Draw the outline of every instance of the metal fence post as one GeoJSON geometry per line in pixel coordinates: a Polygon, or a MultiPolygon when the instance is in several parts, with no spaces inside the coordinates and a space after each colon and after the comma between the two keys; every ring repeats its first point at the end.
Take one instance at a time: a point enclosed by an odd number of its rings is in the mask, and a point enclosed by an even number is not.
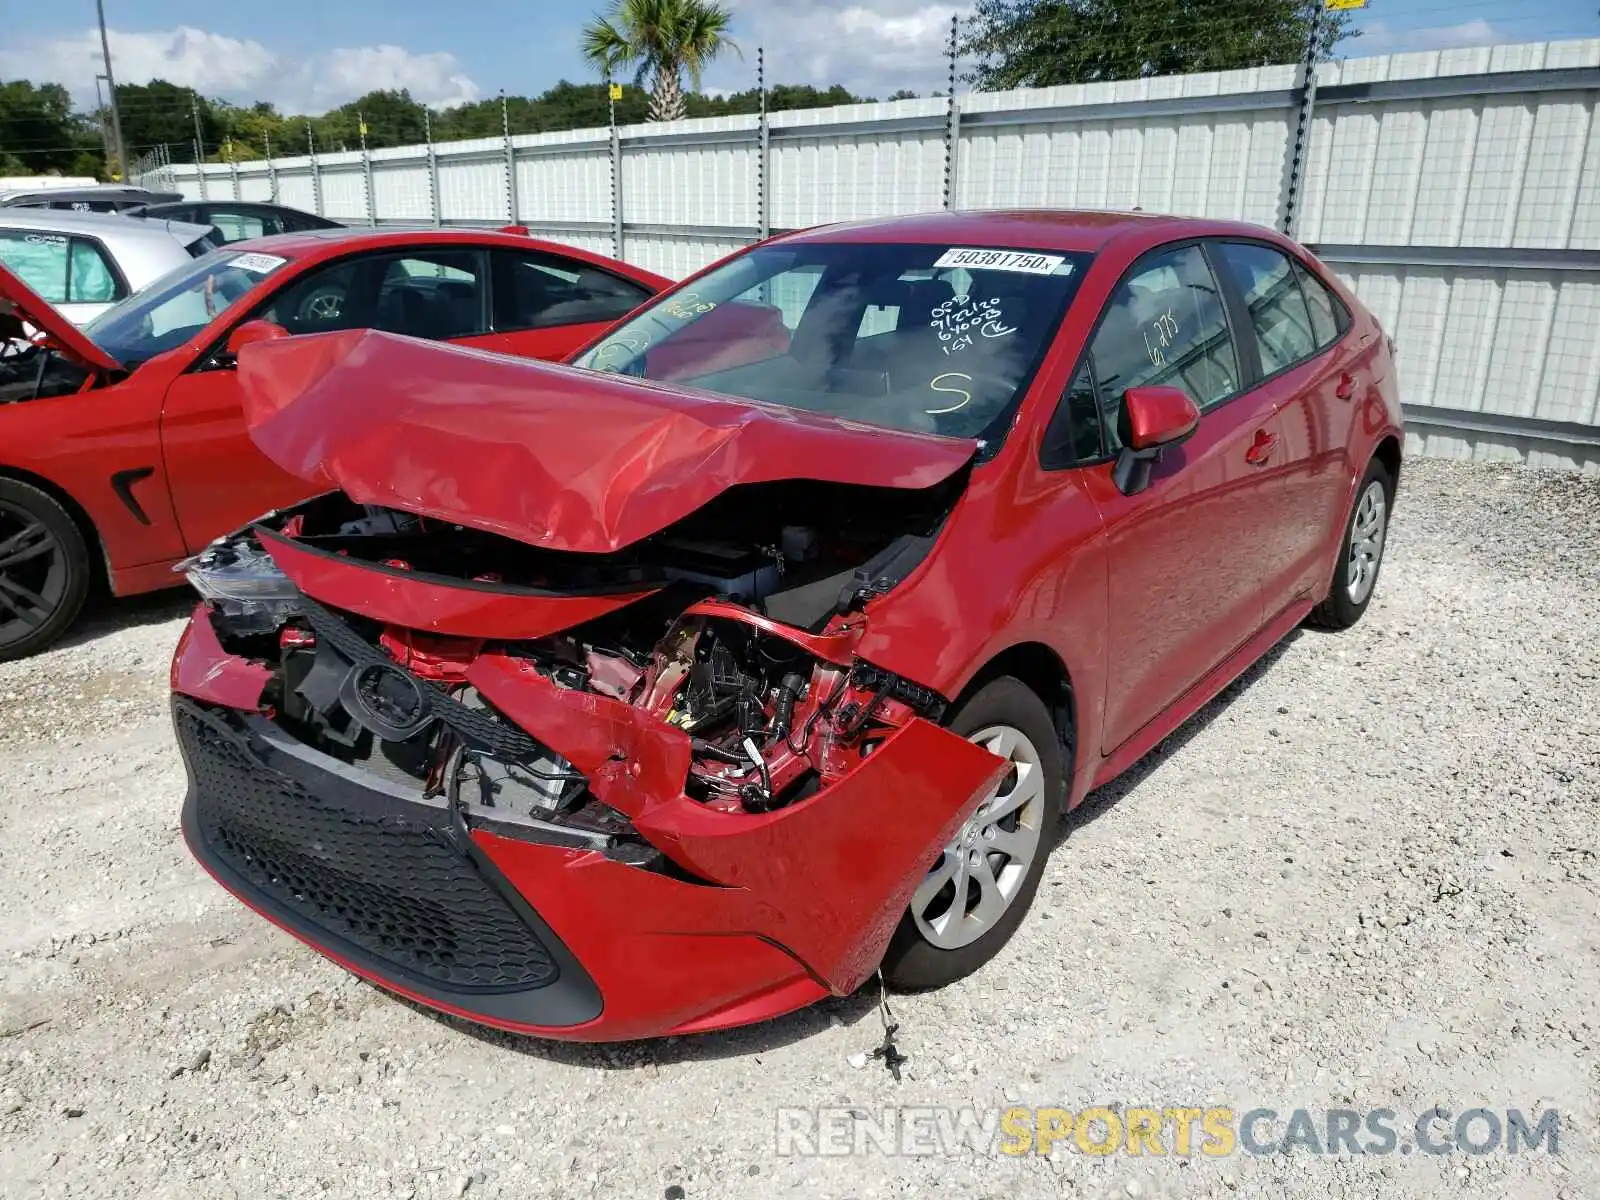
{"type": "Polygon", "coordinates": [[[424,107],[424,116],[426,147],[426,158],[430,198],[430,218],[433,225],[437,226],[441,225],[440,192],[437,156],[431,128],[431,110],[424,107]]]}
{"type": "Polygon", "coordinates": [[[945,210],[954,210],[957,206],[956,194],[958,167],[960,113],[956,98],[957,57],[959,25],[960,17],[952,15],[948,46],[948,85],[945,142],[944,204],[945,210]]]}
{"type": "Polygon", "coordinates": [[[510,223],[514,224],[519,221],[519,202],[515,162],[515,154],[510,132],[507,98],[503,89],[500,93],[508,217],[510,223]]]}
{"type": "Polygon", "coordinates": [[[233,195],[233,199],[237,201],[242,199],[238,162],[233,153],[230,138],[226,144],[227,148],[227,156],[229,165],[233,195]]]}
{"type": "Polygon", "coordinates": [[[358,128],[363,167],[363,182],[365,197],[365,204],[369,226],[375,227],[377,218],[374,192],[372,163],[366,140],[367,128],[363,114],[358,111],[358,128]]]}
{"type": "Polygon", "coordinates": [[[768,116],[764,68],[764,47],[758,47],[758,89],[759,97],[757,183],[757,211],[759,236],[763,240],[770,236],[770,130],[768,116]]]}
{"type": "Polygon", "coordinates": [[[313,190],[313,198],[314,212],[320,216],[324,215],[323,198],[320,174],[320,168],[316,155],[314,144],[314,135],[311,123],[307,120],[306,129],[308,152],[313,190]]]}
{"type": "Polygon", "coordinates": [[[1292,237],[1296,232],[1314,112],[1317,83],[1317,61],[1319,57],[1322,9],[1323,0],[1311,0],[1311,12],[1306,53],[1298,71],[1297,90],[1299,94],[1295,131],[1290,141],[1280,210],[1280,229],[1292,237]]]}
{"type": "Polygon", "coordinates": [[[208,188],[204,164],[204,155],[201,120],[199,112],[197,94],[191,88],[191,111],[195,132],[195,163],[199,181],[200,196],[202,200],[208,199],[208,188]]]}
{"type": "Polygon", "coordinates": [[[269,188],[269,200],[274,203],[279,202],[279,189],[276,169],[273,162],[270,139],[270,135],[263,134],[264,155],[269,188]]]}
{"type": "Polygon", "coordinates": [[[616,123],[615,94],[609,76],[607,80],[609,111],[609,144],[611,168],[612,200],[612,229],[613,257],[619,260],[624,259],[624,237],[622,199],[622,151],[619,131],[616,123]]]}

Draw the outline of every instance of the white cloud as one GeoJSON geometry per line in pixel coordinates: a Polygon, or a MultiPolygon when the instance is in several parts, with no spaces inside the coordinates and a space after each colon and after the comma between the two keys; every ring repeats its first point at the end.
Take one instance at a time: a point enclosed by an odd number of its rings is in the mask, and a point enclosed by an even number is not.
{"type": "MultiPolygon", "coordinates": [[[[451,54],[442,52],[415,54],[394,44],[334,49],[307,58],[279,53],[254,40],[242,40],[185,26],[165,31],[129,32],[113,30],[109,33],[115,73],[120,83],[144,83],[156,78],[235,102],[271,101],[285,112],[321,112],[376,89],[408,89],[415,98],[430,105],[448,107],[476,100],[481,91],[451,54]]],[[[0,48],[0,78],[24,78],[65,83],[81,104],[93,103],[95,75],[103,70],[98,32],[91,29],[78,34],[0,48]]]]}
{"type": "Polygon", "coordinates": [[[1361,35],[1342,44],[1339,49],[1347,57],[1365,57],[1395,53],[1434,50],[1486,45],[1513,40],[1500,32],[1488,21],[1481,18],[1452,25],[1397,29],[1382,20],[1375,20],[1360,27],[1361,35]]]}
{"type": "Polygon", "coordinates": [[[736,36],[745,56],[724,58],[706,74],[719,85],[737,91],[754,85],[756,45],[765,46],[767,79],[771,83],[807,83],[825,87],[839,82],[854,92],[883,98],[903,87],[925,94],[948,86],[946,49],[952,16],[970,14],[970,7],[908,0],[881,0],[876,4],[797,4],[790,0],[745,0],[736,6],[736,36]]]}

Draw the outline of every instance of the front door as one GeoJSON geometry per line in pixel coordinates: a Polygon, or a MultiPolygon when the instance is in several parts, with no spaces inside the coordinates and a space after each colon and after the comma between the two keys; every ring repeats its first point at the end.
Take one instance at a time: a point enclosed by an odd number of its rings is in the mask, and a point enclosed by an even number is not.
{"type": "MultiPolygon", "coordinates": [[[[359,254],[318,266],[291,280],[250,317],[272,321],[294,334],[372,327],[413,336],[489,346],[488,319],[487,252],[471,246],[359,254]]],[[[271,463],[249,439],[235,369],[220,346],[170,385],[163,412],[162,434],[174,505],[191,552],[275,508],[304,499],[311,488],[304,481],[271,463]]]]}
{"type": "Polygon", "coordinates": [[[1121,445],[1122,394],[1133,385],[1169,385],[1183,389],[1203,412],[1198,430],[1189,440],[1165,453],[1144,489],[1126,496],[1113,484],[1111,464],[1085,470],[1086,485],[1100,507],[1108,541],[1108,681],[1101,753],[1113,752],[1260,629],[1264,621],[1260,581],[1268,565],[1270,523],[1276,485],[1270,468],[1282,440],[1270,399],[1248,390],[1217,281],[1201,247],[1193,244],[1155,251],[1137,262],[1113,293],[1092,344],[1090,363],[1114,450],[1121,445]]]}

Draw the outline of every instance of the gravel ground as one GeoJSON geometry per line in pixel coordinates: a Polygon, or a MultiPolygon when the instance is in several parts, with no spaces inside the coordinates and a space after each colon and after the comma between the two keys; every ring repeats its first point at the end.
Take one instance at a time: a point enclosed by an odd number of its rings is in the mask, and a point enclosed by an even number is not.
{"type": "Polygon", "coordinates": [[[906,1067],[901,1083],[866,1055],[882,1038],[873,999],[859,996],[742,1032],[603,1049],[492,1035],[418,1010],[356,981],[226,898],[187,856],[176,828],[182,776],[164,708],[166,664],[185,606],[168,598],[122,605],[51,655],[0,667],[0,774],[11,784],[0,822],[0,1193],[24,1196],[942,1196],[1578,1197],[1600,1196],[1600,496],[1600,480],[1420,460],[1408,466],[1384,579],[1366,621],[1347,635],[1297,634],[1136,769],[1069,818],[1033,912],[1009,948],[977,977],[939,993],[893,1000],[906,1067]],[[1561,1110],[1561,1153],[1367,1157],[1115,1155],[779,1156],[773,1140],[779,1106],[1009,1105],[1395,1109],[1403,1121],[1433,1106],[1561,1110]]]}

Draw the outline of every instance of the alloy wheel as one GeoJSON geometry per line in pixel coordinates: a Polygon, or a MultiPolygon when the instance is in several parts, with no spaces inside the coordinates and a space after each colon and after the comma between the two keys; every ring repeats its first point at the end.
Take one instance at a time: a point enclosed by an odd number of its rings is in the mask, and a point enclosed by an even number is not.
{"type": "Polygon", "coordinates": [[[1386,532],[1387,502],[1385,489],[1382,480],[1374,479],[1367,484],[1358,502],[1349,538],[1347,566],[1347,592],[1352,604],[1363,604],[1374,587],[1384,547],[1386,532]]]}
{"type": "Polygon", "coordinates": [[[44,624],[57,611],[67,591],[68,569],[63,547],[48,525],[25,508],[0,501],[0,648],[17,643],[44,624]]]}
{"type": "Polygon", "coordinates": [[[993,791],[961,827],[914,894],[909,907],[921,936],[938,949],[954,950],[972,943],[996,925],[1018,894],[1041,847],[1045,794],[1044,772],[1037,747],[1019,730],[1008,725],[991,725],[971,735],[969,740],[1008,760],[1012,766],[993,791]]]}

